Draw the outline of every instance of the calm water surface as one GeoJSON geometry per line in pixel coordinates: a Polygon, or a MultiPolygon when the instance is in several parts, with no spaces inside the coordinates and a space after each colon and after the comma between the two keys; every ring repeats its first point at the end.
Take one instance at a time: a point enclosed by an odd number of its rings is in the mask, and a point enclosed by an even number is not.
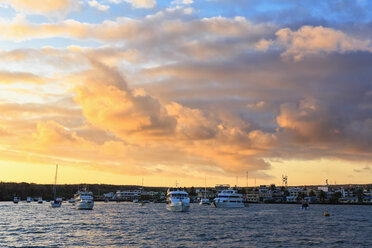
{"type": "Polygon", "coordinates": [[[61,208],[51,209],[48,204],[24,203],[14,204],[10,202],[0,202],[0,247],[309,247],[372,247],[372,206],[346,206],[312,205],[308,211],[301,210],[299,205],[286,205],[254,204],[242,209],[218,209],[211,206],[200,206],[196,204],[192,204],[189,212],[183,213],[166,212],[164,204],[155,204],[151,203],[144,206],[132,203],[110,203],[96,202],[93,211],[84,211],[72,209],[70,203],[65,203],[61,208]],[[328,217],[323,216],[324,211],[329,211],[332,216],[328,217]]]}

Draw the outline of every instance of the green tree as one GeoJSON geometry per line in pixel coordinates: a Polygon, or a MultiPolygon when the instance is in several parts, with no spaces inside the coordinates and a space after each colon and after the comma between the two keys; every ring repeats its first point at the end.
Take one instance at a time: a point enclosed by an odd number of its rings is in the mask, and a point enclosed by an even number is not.
{"type": "Polygon", "coordinates": [[[325,201],[327,195],[326,192],[325,193],[322,189],[319,194],[320,201],[323,202],[325,201]]]}
{"type": "Polygon", "coordinates": [[[335,192],[332,196],[330,200],[331,203],[338,203],[338,202],[342,195],[341,192],[335,192]]]}

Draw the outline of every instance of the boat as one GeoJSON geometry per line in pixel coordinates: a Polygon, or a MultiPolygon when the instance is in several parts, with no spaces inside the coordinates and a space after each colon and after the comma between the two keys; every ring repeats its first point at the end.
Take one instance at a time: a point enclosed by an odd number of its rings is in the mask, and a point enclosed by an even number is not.
{"type": "Polygon", "coordinates": [[[302,201],[301,209],[303,210],[307,210],[309,207],[309,203],[305,200],[302,201]]]}
{"type": "Polygon", "coordinates": [[[42,205],[43,201],[42,197],[39,197],[37,201],[40,205],[41,203],[42,205]]]}
{"type": "Polygon", "coordinates": [[[217,198],[214,199],[213,203],[216,208],[240,208],[245,207],[244,203],[243,202],[242,194],[237,193],[237,191],[233,189],[230,189],[226,190],[222,190],[221,193],[219,193],[217,198]]]}
{"type": "Polygon", "coordinates": [[[211,203],[209,199],[207,198],[202,198],[199,203],[201,205],[210,205],[211,203]]]}
{"type": "Polygon", "coordinates": [[[13,201],[13,203],[18,204],[20,200],[20,197],[14,196],[13,201]]]}
{"type": "Polygon", "coordinates": [[[93,193],[85,190],[81,191],[79,191],[74,195],[75,203],[75,208],[81,210],[92,210],[94,206],[94,204],[93,193]]]}
{"type": "Polygon", "coordinates": [[[185,212],[189,210],[190,206],[190,199],[188,195],[189,194],[184,191],[177,191],[179,190],[172,191],[168,190],[167,195],[167,202],[166,207],[167,211],[178,212],[185,212]]]}
{"type": "Polygon", "coordinates": [[[202,205],[209,205],[211,204],[209,198],[206,197],[206,178],[205,180],[205,184],[204,197],[200,200],[199,204],[202,205]]]}
{"type": "Polygon", "coordinates": [[[69,203],[74,204],[75,204],[75,200],[76,199],[72,198],[68,200],[69,203]]]}
{"type": "Polygon", "coordinates": [[[56,166],[55,179],[55,181],[53,189],[53,199],[54,199],[52,203],[51,201],[51,206],[52,208],[61,207],[62,203],[62,199],[60,198],[56,198],[56,187],[57,177],[58,167],[58,163],[56,166]]]}
{"type": "Polygon", "coordinates": [[[31,203],[32,199],[31,197],[27,197],[26,201],[27,203],[31,203]]]}

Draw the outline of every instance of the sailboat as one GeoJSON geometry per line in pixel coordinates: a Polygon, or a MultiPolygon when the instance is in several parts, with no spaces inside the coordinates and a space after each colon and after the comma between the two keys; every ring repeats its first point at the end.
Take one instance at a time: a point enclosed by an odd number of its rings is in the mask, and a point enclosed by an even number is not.
{"type": "Polygon", "coordinates": [[[52,201],[51,206],[52,208],[61,207],[62,201],[60,198],[56,198],[56,187],[57,177],[58,167],[58,163],[56,166],[55,179],[55,181],[53,189],[53,203],[52,201]]]}
{"type": "Polygon", "coordinates": [[[199,204],[202,205],[209,205],[211,204],[209,198],[206,197],[206,177],[205,180],[205,186],[204,197],[201,199],[199,204]]]}

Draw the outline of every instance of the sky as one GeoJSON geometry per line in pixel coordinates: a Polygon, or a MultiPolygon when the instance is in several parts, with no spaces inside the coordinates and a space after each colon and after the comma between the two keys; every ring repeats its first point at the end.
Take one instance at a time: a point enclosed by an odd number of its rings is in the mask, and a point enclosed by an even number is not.
{"type": "Polygon", "coordinates": [[[288,185],[305,185],[324,184],[327,178],[331,184],[372,183],[372,2],[366,0],[310,1],[285,0],[281,1],[223,0],[54,0],[37,1],[17,0],[0,0],[0,181],[13,182],[54,183],[55,164],[59,164],[58,179],[59,184],[98,183],[125,185],[163,186],[199,186],[221,184],[248,186],[274,183],[282,186],[282,175],[288,175],[288,185]]]}

